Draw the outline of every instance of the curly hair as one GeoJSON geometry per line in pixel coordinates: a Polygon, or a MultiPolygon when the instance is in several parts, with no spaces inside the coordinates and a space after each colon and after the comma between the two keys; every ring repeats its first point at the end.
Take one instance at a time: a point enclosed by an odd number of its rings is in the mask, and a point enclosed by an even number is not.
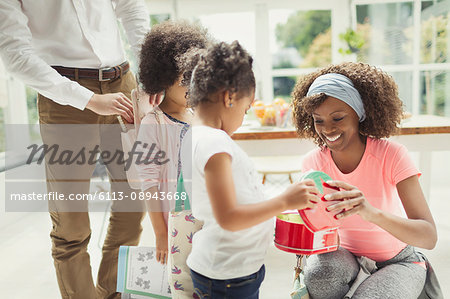
{"type": "Polygon", "coordinates": [[[205,49],[195,49],[183,56],[180,62],[184,70],[183,76],[181,84],[185,86],[189,86],[188,95],[188,104],[192,107],[196,107],[200,102],[211,101],[210,95],[223,90],[238,94],[238,98],[245,95],[249,95],[255,88],[255,79],[252,67],[253,59],[249,53],[240,45],[238,41],[235,41],[230,44],[223,42],[217,43],[205,49]]]}
{"type": "Polygon", "coordinates": [[[397,85],[392,77],[378,68],[367,64],[361,63],[346,62],[341,64],[329,66],[300,78],[297,82],[292,93],[293,103],[293,112],[294,124],[300,138],[310,138],[321,147],[325,145],[315,130],[312,114],[314,110],[320,106],[329,96],[322,93],[306,97],[308,90],[315,79],[322,75],[330,73],[336,73],[344,75],[350,79],[360,94],[362,99],[366,115],[366,119],[359,124],[359,130],[361,135],[367,136],[378,139],[391,136],[396,133],[402,116],[403,108],[402,102],[399,98],[397,85]]]}
{"type": "Polygon", "coordinates": [[[153,26],[151,30],[147,35],[141,49],[139,69],[139,80],[143,85],[143,90],[149,94],[158,93],[166,89],[175,83],[183,72],[179,67],[177,61],[177,57],[183,54],[192,48],[204,48],[208,46],[210,42],[210,38],[206,30],[198,25],[190,23],[186,21],[167,21],[153,26]]]}

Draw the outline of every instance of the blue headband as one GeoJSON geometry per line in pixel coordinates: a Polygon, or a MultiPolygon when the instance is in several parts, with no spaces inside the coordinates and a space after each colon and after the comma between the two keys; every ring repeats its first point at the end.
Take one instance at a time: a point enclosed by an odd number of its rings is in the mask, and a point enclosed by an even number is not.
{"type": "Polygon", "coordinates": [[[307,96],[315,95],[320,93],[324,93],[328,96],[336,98],[344,102],[350,106],[357,114],[360,122],[364,121],[366,117],[365,112],[364,106],[360,95],[358,91],[354,86],[351,80],[345,76],[340,74],[334,73],[329,73],[324,75],[317,77],[311,85],[307,93],[307,96]]]}

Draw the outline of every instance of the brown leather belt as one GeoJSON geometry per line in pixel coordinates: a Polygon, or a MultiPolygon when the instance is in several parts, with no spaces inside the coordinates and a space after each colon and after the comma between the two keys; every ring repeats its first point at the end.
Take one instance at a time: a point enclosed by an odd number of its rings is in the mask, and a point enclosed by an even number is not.
{"type": "Polygon", "coordinates": [[[57,72],[63,76],[77,79],[77,78],[83,78],[94,79],[100,81],[107,81],[119,78],[128,72],[130,68],[128,60],[120,65],[108,68],[97,69],[81,68],[73,68],[58,66],[52,66],[57,72]]]}

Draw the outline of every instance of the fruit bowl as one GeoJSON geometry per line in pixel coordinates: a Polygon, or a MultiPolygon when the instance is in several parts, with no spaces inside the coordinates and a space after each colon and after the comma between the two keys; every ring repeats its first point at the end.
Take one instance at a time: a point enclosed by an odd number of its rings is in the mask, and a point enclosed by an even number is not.
{"type": "Polygon", "coordinates": [[[252,106],[255,115],[259,122],[263,126],[271,126],[286,127],[290,119],[291,110],[291,106],[282,99],[277,97],[272,103],[265,103],[259,100],[255,101],[252,106]]]}

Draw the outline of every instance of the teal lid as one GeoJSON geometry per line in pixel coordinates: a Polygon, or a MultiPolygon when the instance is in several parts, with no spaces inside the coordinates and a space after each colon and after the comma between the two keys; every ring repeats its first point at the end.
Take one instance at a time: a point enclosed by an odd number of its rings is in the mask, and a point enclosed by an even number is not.
{"type": "Polygon", "coordinates": [[[323,196],[327,194],[339,191],[339,189],[335,187],[330,186],[325,183],[327,181],[332,180],[330,176],[325,173],[320,171],[316,171],[312,170],[305,173],[301,178],[302,181],[308,179],[312,179],[315,183],[320,192],[319,196],[321,199],[314,209],[307,209],[299,210],[299,214],[307,227],[314,232],[326,229],[339,227],[340,221],[334,217],[337,212],[329,212],[325,209],[330,205],[337,203],[333,201],[327,201],[323,199],[323,196]]]}

